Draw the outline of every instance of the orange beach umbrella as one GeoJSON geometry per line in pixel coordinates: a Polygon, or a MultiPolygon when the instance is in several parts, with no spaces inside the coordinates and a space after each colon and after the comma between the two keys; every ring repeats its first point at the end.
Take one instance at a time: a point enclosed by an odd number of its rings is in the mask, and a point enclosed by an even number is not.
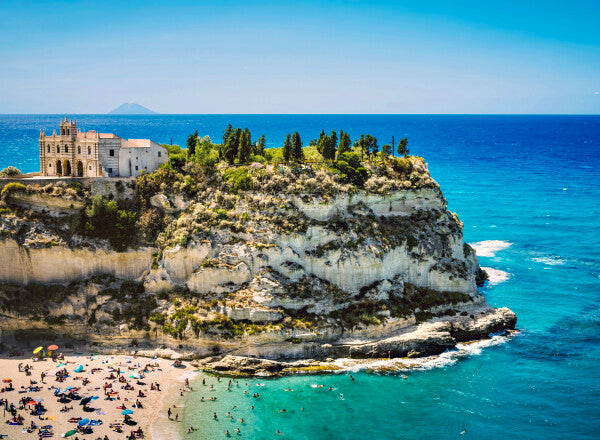
{"type": "Polygon", "coordinates": [[[49,350],[54,350],[58,349],[58,346],[56,345],[51,345],[46,348],[49,350]]]}

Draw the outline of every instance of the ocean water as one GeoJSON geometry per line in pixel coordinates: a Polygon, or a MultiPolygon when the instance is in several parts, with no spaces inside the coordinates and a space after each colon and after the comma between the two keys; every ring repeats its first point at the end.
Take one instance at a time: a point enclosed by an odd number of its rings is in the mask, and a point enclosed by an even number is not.
{"type": "MultiPolygon", "coordinates": [[[[228,392],[223,378],[212,393],[196,381],[183,410],[183,423],[176,425],[182,430],[191,425],[201,429],[184,437],[192,439],[224,438],[227,428],[237,438],[234,430],[239,427],[242,439],[276,439],[278,429],[289,439],[430,439],[463,438],[490,439],[600,439],[600,116],[288,115],[182,115],[139,117],[76,115],[80,127],[114,132],[124,137],[148,137],[160,142],[184,143],[189,132],[196,130],[218,140],[227,123],[250,128],[254,136],[264,133],[270,146],[280,146],[287,132],[298,130],[305,142],[318,136],[320,130],[345,129],[353,138],[363,133],[373,133],[382,143],[407,136],[411,153],[425,157],[433,176],[440,184],[450,208],[463,220],[465,240],[476,245],[482,266],[491,268],[492,280],[482,289],[490,305],[510,307],[518,316],[519,334],[507,342],[468,347],[464,353],[450,353],[402,376],[358,372],[333,375],[242,380],[228,392]],[[219,398],[214,402],[199,402],[212,394],[219,398]],[[225,417],[230,410],[236,421],[225,417]]],[[[61,115],[0,115],[0,168],[13,164],[28,172],[38,169],[37,137],[40,129],[53,130],[61,115]]]]}

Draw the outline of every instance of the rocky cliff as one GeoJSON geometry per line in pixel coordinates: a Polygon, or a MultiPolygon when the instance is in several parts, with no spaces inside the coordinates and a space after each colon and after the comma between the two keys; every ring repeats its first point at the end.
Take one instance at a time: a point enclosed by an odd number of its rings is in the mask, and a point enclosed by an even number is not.
{"type": "Polygon", "coordinates": [[[449,212],[439,186],[432,180],[422,159],[412,157],[399,164],[387,162],[369,170],[371,177],[359,187],[346,183],[334,173],[312,166],[292,167],[256,164],[243,168],[244,187],[235,186],[243,172],[229,169],[163,182],[138,180],[135,197],[143,219],[156,218],[160,226],[154,238],[141,240],[123,252],[116,252],[107,241],[86,237],[74,211],[90,202],[91,194],[82,193],[76,203],[48,204],[62,212],[43,213],[43,198],[33,190],[5,197],[6,208],[2,215],[0,250],[0,282],[1,328],[10,332],[50,328],[55,334],[69,334],[113,351],[131,344],[152,347],[176,347],[195,357],[225,353],[274,359],[343,357],[420,356],[444,351],[462,341],[487,337],[489,333],[514,328],[517,319],[509,309],[492,309],[476,289],[485,279],[472,248],[463,242],[462,224],[456,215],[449,212]]]}

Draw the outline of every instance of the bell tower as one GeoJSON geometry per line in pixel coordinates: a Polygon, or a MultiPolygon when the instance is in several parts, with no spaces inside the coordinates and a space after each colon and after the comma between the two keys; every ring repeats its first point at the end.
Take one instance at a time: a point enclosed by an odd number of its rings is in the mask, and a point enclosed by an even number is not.
{"type": "Polygon", "coordinates": [[[77,136],[77,125],[75,120],[68,120],[65,115],[65,119],[61,121],[60,126],[60,134],[61,138],[67,140],[67,139],[71,140],[75,140],[77,136]]]}

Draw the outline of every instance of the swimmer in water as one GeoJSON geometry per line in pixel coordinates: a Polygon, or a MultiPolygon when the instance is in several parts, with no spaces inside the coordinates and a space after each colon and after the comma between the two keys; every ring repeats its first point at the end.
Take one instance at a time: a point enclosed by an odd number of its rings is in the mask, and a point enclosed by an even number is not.
{"type": "Polygon", "coordinates": [[[276,430],[276,433],[280,436],[284,434],[278,430],[276,430]]]}
{"type": "Polygon", "coordinates": [[[217,420],[217,415],[215,411],[213,415],[214,420],[217,420]]]}
{"type": "Polygon", "coordinates": [[[345,400],[343,394],[340,394],[340,400],[345,400]]]}
{"type": "Polygon", "coordinates": [[[282,409],[282,410],[277,411],[280,413],[286,412],[286,409],[282,409]]]}
{"type": "Polygon", "coordinates": [[[230,433],[227,429],[226,431],[226,436],[229,437],[230,437],[230,433]]]}
{"type": "Polygon", "coordinates": [[[334,389],[330,386],[328,390],[328,391],[332,391],[334,389]]]}

